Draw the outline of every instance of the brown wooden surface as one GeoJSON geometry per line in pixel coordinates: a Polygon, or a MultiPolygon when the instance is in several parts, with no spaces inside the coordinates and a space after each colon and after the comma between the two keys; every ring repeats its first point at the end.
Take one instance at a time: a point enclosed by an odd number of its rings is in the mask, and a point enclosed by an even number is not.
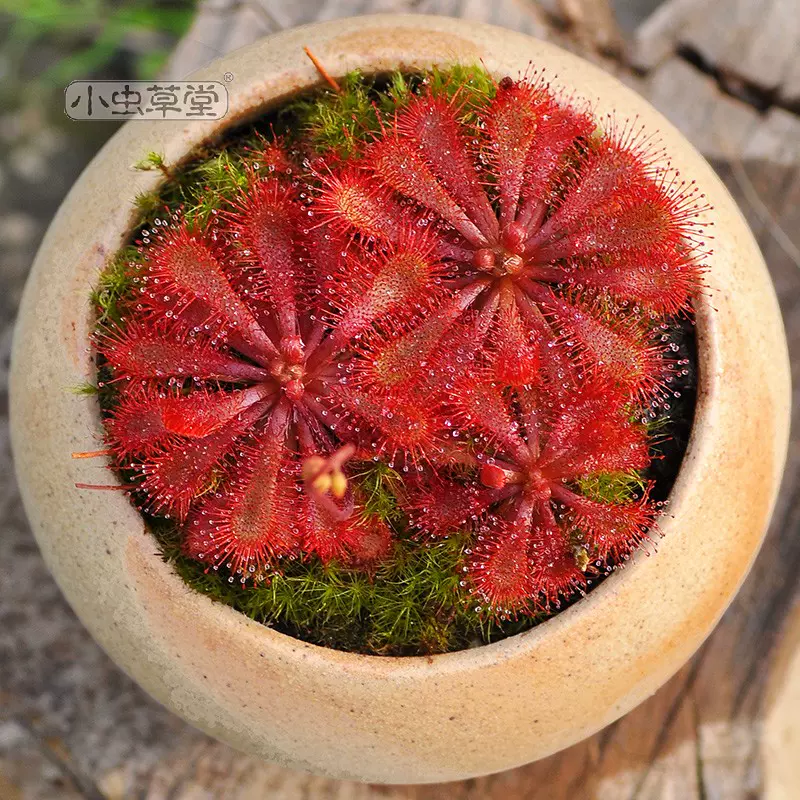
{"type": "MultiPolygon", "coordinates": [[[[696,800],[800,799],[800,446],[795,432],[784,483],[768,538],[744,587],[717,629],[692,661],[650,700],[600,734],[544,761],[484,779],[433,787],[373,787],[308,777],[249,759],[193,730],[154,703],[112,665],[77,622],[44,568],[26,525],[6,455],[0,477],[0,565],[0,798],[136,798],[180,800],[287,798],[490,798],[696,800]]],[[[741,205],[762,246],[781,301],[796,376],[800,367],[800,180],[800,7],[797,0],[669,0],[625,40],[604,6],[586,0],[390,0],[253,0],[249,3],[213,0],[205,4],[168,68],[173,78],[267,32],[315,20],[374,11],[413,11],[464,16],[516,28],[558,42],[598,60],[652,100],[707,155],[741,205]]],[[[25,269],[0,269],[0,347],[7,356],[11,313],[25,269]]],[[[0,438],[7,454],[7,420],[3,417],[0,438]]],[[[0,371],[0,391],[5,392],[5,363],[0,371]]],[[[591,702],[592,686],[586,684],[586,702],[591,702]]]]}

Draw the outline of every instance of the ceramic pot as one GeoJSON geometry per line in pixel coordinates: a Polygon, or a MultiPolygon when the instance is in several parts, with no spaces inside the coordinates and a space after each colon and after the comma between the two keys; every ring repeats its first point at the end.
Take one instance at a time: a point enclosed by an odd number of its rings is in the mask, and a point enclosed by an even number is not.
{"type": "Polygon", "coordinates": [[[195,726],[241,750],[281,764],[341,778],[390,783],[447,781],[498,771],[547,756],[607,726],[654,692],[689,658],[713,628],[742,581],[760,545],[776,495],[787,446],[790,393],[787,352],[778,305],[762,257],[737,207],[707,163],[650,104],[601,70],[556,47],[507,30],[451,19],[417,16],[377,16],[337,21],[283,32],[230,55],[193,77],[213,81],[231,72],[229,115],[221,122],[134,122],[121,129],[84,172],[55,218],[38,255],[25,292],[14,344],[11,397],[13,447],[25,506],[44,557],[75,612],[110,656],[155,698],[195,726]],[[637,116],[646,130],[657,132],[675,166],[708,196],[715,236],[706,290],[697,307],[699,394],[691,440],[660,527],[664,535],[654,555],[642,555],[561,614],[530,631],[492,645],[435,657],[390,658],[348,654],[307,644],[272,630],[188,588],[160,558],[140,516],[122,493],[77,491],[74,482],[98,480],[97,465],[70,459],[71,452],[92,449],[102,431],[96,399],[72,395],[67,388],[95,376],[89,337],[93,322],[88,294],[107,258],[123,244],[134,222],[133,196],[156,186],[158,175],[130,169],[149,151],[161,152],[171,165],[220,129],[258,113],[319,80],[301,47],[309,45],[334,76],[357,67],[367,73],[452,63],[483,63],[496,76],[517,75],[530,64],[546,68],[559,84],[626,119],[637,116]]]}

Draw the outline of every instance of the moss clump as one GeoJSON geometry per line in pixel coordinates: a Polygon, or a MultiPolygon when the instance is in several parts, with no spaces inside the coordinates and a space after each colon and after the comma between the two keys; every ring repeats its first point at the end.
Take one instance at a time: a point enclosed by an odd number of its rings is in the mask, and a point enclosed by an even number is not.
{"type": "Polygon", "coordinates": [[[384,116],[405,104],[410,94],[428,85],[435,94],[456,102],[462,108],[462,117],[467,118],[494,96],[496,87],[493,79],[482,67],[458,65],[446,70],[434,68],[424,76],[394,72],[384,80],[367,78],[358,70],[350,72],[340,82],[342,91],[338,92],[325,88],[310,96],[299,98],[283,112],[282,119],[290,127],[295,125],[318,152],[346,158],[371,134],[380,130],[384,116]]]}
{"type": "Polygon", "coordinates": [[[83,382],[70,388],[70,391],[77,396],[97,396],[101,390],[95,385],[88,382],[83,382]]]}
{"type": "MultiPolygon", "coordinates": [[[[333,563],[324,566],[318,559],[284,561],[280,572],[270,575],[260,584],[245,587],[231,576],[183,556],[178,528],[167,520],[150,517],[150,527],[160,545],[162,556],[191,587],[240,611],[252,619],[312,643],[355,652],[389,655],[430,654],[460,649],[498,639],[530,627],[536,620],[503,621],[482,618],[461,582],[459,566],[470,538],[464,533],[433,543],[421,543],[400,530],[392,554],[372,574],[333,563]]],[[[367,497],[366,511],[402,526],[395,493],[403,488],[398,474],[381,462],[363,466],[358,484],[367,497]]]]}
{"type": "Polygon", "coordinates": [[[359,140],[370,132],[379,130],[379,109],[373,97],[371,82],[365,80],[360,71],[352,71],[341,80],[341,92],[325,89],[312,96],[300,98],[289,106],[283,114],[283,119],[289,127],[294,119],[299,130],[303,132],[310,143],[319,152],[331,152],[341,157],[347,157],[353,152],[359,140]]]}
{"type": "Polygon", "coordinates": [[[163,155],[155,151],[151,151],[133,165],[133,168],[142,171],[158,170],[167,177],[172,177],[172,174],[167,166],[163,155]]]}
{"type": "Polygon", "coordinates": [[[481,67],[477,65],[456,65],[447,70],[433,69],[426,80],[432,92],[438,96],[444,95],[460,104],[464,113],[472,113],[483,106],[496,95],[496,84],[493,78],[481,67]]]}
{"type": "Polygon", "coordinates": [[[622,504],[631,502],[641,497],[647,483],[639,472],[627,472],[598,473],[584,477],[577,482],[580,492],[590,500],[608,504],[622,504]]]}
{"type": "Polygon", "coordinates": [[[110,262],[101,274],[95,287],[91,292],[90,299],[97,312],[97,326],[119,325],[122,319],[120,307],[122,301],[131,291],[135,276],[142,262],[142,255],[137,247],[130,245],[120,250],[110,262]]]}

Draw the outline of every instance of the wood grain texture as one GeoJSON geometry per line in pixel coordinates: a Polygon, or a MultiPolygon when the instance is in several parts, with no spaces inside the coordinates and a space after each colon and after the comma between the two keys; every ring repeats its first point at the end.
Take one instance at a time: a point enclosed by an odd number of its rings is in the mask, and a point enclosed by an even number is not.
{"type": "Polygon", "coordinates": [[[666,0],[634,33],[628,51],[630,63],[638,69],[651,70],[675,52],[689,53],[709,71],[715,73],[730,92],[768,105],[775,101],[787,107],[796,107],[800,98],[800,8],[796,0],[666,0]]]}
{"type": "MultiPolygon", "coordinates": [[[[405,798],[420,800],[516,800],[589,800],[711,800],[790,800],[800,797],[800,729],[796,717],[800,677],[800,398],[796,393],[794,434],[784,483],[767,540],[746,583],[715,632],[692,661],[653,697],[620,721],[590,739],[541,762],[495,776],[436,787],[376,787],[313,778],[254,761],[194,731],[150,700],[108,660],[80,626],[46,571],[27,527],[9,465],[6,388],[9,329],[4,317],[0,329],[0,459],[1,572],[0,587],[0,799],[142,798],[148,800],[257,800],[405,798]]],[[[622,59],[608,64],[646,96],[706,154],[738,200],[762,247],[781,301],[795,376],[800,374],[800,118],[784,107],[787,96],[800,98],[799,54],[786,44],[787,31],[797,31],[797,0],[769,0],[754,14],[755,0],[667,0],[626,44],[637,73],[622,59]],[[712,64],[771,92],[767,111],[721,91],[718,73],[704,74],[678,53],[687,46],[712,64]]],[[[598,60],[597,43],[553,21],[553,4],[546,13],[528,0],[291,0],[213,0],[202,5],[193,27],[172,58],[168,74],[177,78],[227,51],[279,28],[340,16],[381,11],[410,11],[456,15],[511,27],[566,44],[598,60]]],[[[0,303],[18,294],[22,274],[0,270],[0,303]]]]}
{"type": "Polygon", "coordinates": [[[626,54],[627,62],[639,70],[650,71],[674,52],[679,35],[692,15],[702,13],[712,0],[665,0],[634,32],[628,43],[626,54]]]}

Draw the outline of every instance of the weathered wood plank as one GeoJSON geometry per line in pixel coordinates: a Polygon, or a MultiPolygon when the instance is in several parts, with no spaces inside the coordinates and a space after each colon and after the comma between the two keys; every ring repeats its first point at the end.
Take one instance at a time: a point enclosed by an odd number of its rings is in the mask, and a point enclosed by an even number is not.
{"type": "Polygon", "coordinates": [[[614,13],[608,0],[560,0],[559,4],[562,18],[566,20],[570,27],[570,34],[579,42],[588,48],[610,55],[618,54],[623,46],[622,33],[617,23],[614,13]]]}
{"type": "Polygon", "coordinates": [[[790,105],[800,100],[800,8],[795,0],[667,0],[635,32],[626,54],[630,65],[637,69],[650,71],[682,48],[695,53],[734,90],[739,82],[774,96],[782,103],[790,105]]]}
{"type": "MultiPolygon", "coordinates": [[[[164,68],[163,75],[165,79],[181,80],[189,73],[209,63],[232,49],[228,45],[229,33],[234,21],[238,17],[240,5],[237,0],[213,0],[213,2],[201,3],[190,30],[181,40],[164,68]]],[[[251,34],[256,38],[269,32],[259,21],[258,27],[251,34]]]]}
{"type": "Polygon", "coordinates": [[[759,115],[752,107],[721,93],[713,80],[700,72],[685,61],[673,56],[658,67],[644,83],[643,93],[706,157],[726,159],[740,152],[751,133],[759,125],[759,115]]]}
{"type": "Polygon", "coordinates": [[[340,0],[324,2],[317,0],[296,0],[290,4],[277,0],[212,0],[202,4],[193,25],[176,50],[165,71],[165,77],[178,79],[225,53],[253,42],[271,32],[308,23],[368,13],[420,13],[459,17],[512,28],[540,38],[548,38],[551,32],[541,11],[528,0],[498,0],[488,3],[483,0],[340,0]]]}
{"type": "Polygon", "coordinates": [[[552,33],[539,9],[527,0],[495,0],[489,3],[482,0],[423,0],[419,3],[411,2],[406,4],[409,11],[417,13],[436,14],[447,16],[455,16],[510,28],[544,39],[550,38],[552,33]]]}
{"type": "Polygon", "coordinates": [[[776,652],[769,685],[767,689],[760,750],[764,781],[764,800],[793,800],[800,785],[800,729],[797,719],[797,711],[800,707],[800,601],[794,606],[782,640],[776,652]]]}
{"type": "Polygon", "coordinates": [[[796,53],[790,65],[785,78],[778,92],[778,100],[787,107],[791,107],[796,111],[800,110],[800,54],[796,53]]]}
{"type": "Polygon", "coordinates": [[[714,0],[695,9],[689,14],[679,35],[679,42],[697,52],[710,64],[718,63],[723,53],[727,51],[730,45],[740,34],[746,20],[755,15],[749,0],[714,0]]]}
{"type": "Polygon", "coordinates": [[[712,0],[666,0],[635,31],[626,51],[627,62],[634,68],[647,71],[652,69],[673,54],[679,34],[691,13],[699,13],[712,0]]]}
{"type": "Polygon", "coordinates": [[[743,79],[767,91],[775,91],[787,77],[791,65],[800,58],[800,8],[796,0],[773,0],[766,2],[759,0],[749,0],[750,13],[742,21],[736,36],[731,39],[716,65],[720,70],[743,79]]]}

